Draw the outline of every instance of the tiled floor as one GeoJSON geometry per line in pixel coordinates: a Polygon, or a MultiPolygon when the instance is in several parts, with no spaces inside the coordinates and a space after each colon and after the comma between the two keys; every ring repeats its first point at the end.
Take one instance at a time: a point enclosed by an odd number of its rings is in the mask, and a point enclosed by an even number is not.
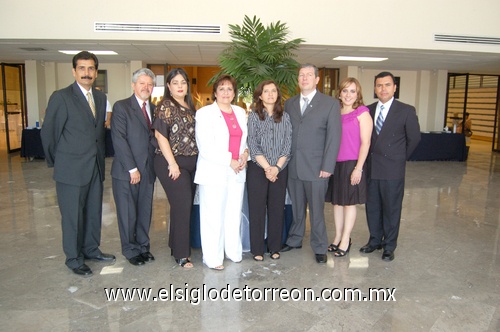
{"type": "MultiPolygon", "coordinates": [[[[50,171],[43,160],[26,161],[17,155],[0,155],[0,330],[5,331],[238,331],[388,331],[500,331],[500,154],[490,152],[490,144],[473,141],[468,162],[408,162],[402,225],[395,260],[389,263],[381,261],[381,251],[362,255],[358,250],[369,239],[363,205],[358,208],[358,217],[353,234],[353,246],[349,256],[335,259],[330,254],[327,265],[316,264],[307,236],[303,249],[283,253],[281,260],[273,261],[267,255],[264,262],[258,263],[247,253],[240,264],[225,261],[226,271],[218,272],[202,266],[200,249],[193,250],[194,269],[184,270],[176,265],[167,246],[167,203],[164,192],[158,182],[155,190],[154,217],[151,234],[152,248],[156,261],[143,267],[131,266],[121,254],[110,177],[106,178],[101,250],[117,255],[117,263],[110,267],[94,262],[88,262],[95,276],[85,279],[77,276],[65,267],[61,244],[60,217],[50,171]],[[185,301],[123,301],[106,301],[104,287],[152,288],[155,296],[160,287],[169,290],[170,286],[182,288],[234,288],[255,287],[263,291],[264,287],[287,288],[312,288],[318,296],[322,288],[359,288],[363,295],[368,295],[369,288],[395,289],[393,295],[396,301],[237,301],[206,301],[196,305],[185,301]]],[[[326,204],[329,238],[333,236],[332,206],[326,204]]],[[[111,162],[107,159],[108,173],[111,162]]]]}

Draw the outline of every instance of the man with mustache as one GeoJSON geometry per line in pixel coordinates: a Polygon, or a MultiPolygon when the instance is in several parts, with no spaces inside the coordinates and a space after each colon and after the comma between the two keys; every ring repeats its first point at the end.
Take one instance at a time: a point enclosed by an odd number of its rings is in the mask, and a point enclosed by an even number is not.
{"type": "Polygon", "coordinates": [[[132,78],[132,86],[134,93],[131,97],[116,102],[113,107],[113,115],[111,121],[111,133],[115,154],[111,171],[113,192],[116,208],[122,249],[122,253],[132,265],[139,266],[155,260],[150,251],[150,243],[149,232],[151,221],[154,184],[156,176],[154,169],[154,148],[150,140],[155,136],[151,127],[155,106],[149,101],[154,86],[155,74],[149,69],[143,68],[134,72],[132,78]]]}
{"type": "Polygon", "coordinates": [[[115,256],[103,253],[99,249],[101,234],[103,183],[105,176],[105,130],[104,125],[106,105],[106,95],[92,87],[98,73],[98,58],[93,54],[85,50],[73,56],[73,75],[76,81],[71,85],[53,93],[49,100],[41,133],[42,142],[48,166],[54,168],[53,178],[56,182],[56,189],[61,218],[63,250],[66,256],[66,264],[75,274],[86,277],[91,276],[93,271],[85,264],[85,259],[110,263],[115,263],[115,256]]]}

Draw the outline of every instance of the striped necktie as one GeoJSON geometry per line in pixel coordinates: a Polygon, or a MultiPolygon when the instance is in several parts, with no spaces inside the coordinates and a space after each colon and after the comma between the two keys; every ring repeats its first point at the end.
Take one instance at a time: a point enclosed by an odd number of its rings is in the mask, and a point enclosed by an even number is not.
{"type": "Polygon", "coordinates": [[[381,130],[384,123],[384,117],[383,115],[384,105],[382,105],[380,106],[380,110],[376,123],[376,130],[377,134],[379,134],[381,130]]]}
{"type": "Polygon", "coordinates": [[[87,96],[89,105],[91,109],[92,113],[95,119],[96,115],[96,111],[92,96],[93,95],[89,92],[87,92],[87,96]]]}

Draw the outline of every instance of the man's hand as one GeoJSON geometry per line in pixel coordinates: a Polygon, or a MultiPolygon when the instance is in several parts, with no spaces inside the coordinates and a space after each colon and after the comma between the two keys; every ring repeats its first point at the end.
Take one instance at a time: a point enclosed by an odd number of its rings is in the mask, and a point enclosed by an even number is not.
{"type": "Polygon", "coordinates": [[[130,174],[130,179],[131,177],[130,183],[133,184],[137,184],[139,183],[141,179],[141,175],[139,171],[137,170],[131,173],[130,174]]]}
{"type": "Polygon", "coordinates": [[[322,178],[328,178],[333,174],[325,171],[320,171],[320,173],[319,177],[322,178]]]}

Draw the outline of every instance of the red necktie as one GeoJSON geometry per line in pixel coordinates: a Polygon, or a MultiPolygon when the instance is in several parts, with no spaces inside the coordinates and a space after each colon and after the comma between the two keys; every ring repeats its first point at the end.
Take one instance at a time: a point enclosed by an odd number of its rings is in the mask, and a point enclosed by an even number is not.
{"type": "Polygon", "coordinates": [[[149,129],[151,129],[151,122],[147,113],[146,108],[146,102],[144,102],[142,106],[142,111],[144,116],[149,129]]]}

